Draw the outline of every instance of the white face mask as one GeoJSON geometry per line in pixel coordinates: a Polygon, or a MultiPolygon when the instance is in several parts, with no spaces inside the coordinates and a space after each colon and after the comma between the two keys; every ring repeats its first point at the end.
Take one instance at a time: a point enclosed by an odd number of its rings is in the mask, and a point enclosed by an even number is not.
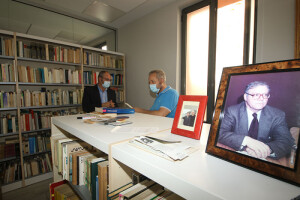
{"type": "Polygon", "coordinates": [[[104,81],[104,84],[103,82],[102,86],[107,89],[108,88],[110,87],[110,81],[104,81]]]}
{"type": "Polygon", "coordinates": [[[150,84],[149,87],[150,85],[150,90],[155,93],[158,93],[160,89],[159,90],[156,86],[156,84],[150,84]]]}

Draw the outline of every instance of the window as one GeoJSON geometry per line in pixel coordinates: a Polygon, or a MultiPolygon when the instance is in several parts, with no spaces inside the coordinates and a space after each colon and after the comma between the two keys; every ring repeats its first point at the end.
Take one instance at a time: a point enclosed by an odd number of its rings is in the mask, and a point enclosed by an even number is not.
{"type": "Polygon", "coordinates": [[[217,95],[220,80],[223,68],[226,67],[247,64],[251,64],[253,59],[254,23],[254,0],[221,0],[217,1],[205,0],[182,10],[182,84],[181,93],[188,95],[208,95],[207,116],[206,121],[210,122],[213,113],[215,100],[217,95]]]}

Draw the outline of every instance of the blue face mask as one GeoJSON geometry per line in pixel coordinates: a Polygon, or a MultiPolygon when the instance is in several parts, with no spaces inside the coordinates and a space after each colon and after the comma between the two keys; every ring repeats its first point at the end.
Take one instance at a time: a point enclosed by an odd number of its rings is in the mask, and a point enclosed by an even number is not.
{"type": "Polygon", "coordinates": [[[104,84],[103,82],[102,86],[107,89],[108,88],[110,87],[110,81],[104,81],[104,84]]]}
{"type": "Polygon", "coordinates": [[[159,90],[156,86],[156,84],[150,84],[149,87],[150,85],[150,90],[155,93],[158,93],[160,89],[159,90]]]}

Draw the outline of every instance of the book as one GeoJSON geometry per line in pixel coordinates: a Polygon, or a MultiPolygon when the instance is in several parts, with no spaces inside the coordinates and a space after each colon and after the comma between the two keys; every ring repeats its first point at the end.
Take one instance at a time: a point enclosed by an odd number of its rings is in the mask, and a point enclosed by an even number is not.
{"type": "Polygon", "coordinates": [[[111,199],[116,199],[114,198],[118,199],[119,197],[119,193],[131,187],[132,185],[133,187],[133,183],[131,182],[128,183],[113,191],[108,194],[108,197],[111,199]]]}
{"type": "Polygon", "coordinates": [[[108,176],[108,160],[100,162],[98,161],[92,163],[91,169],[92,175],[91,173],[92,178],[91,182],[92,194],[92,199],[95,200],[96,198],[96,189],[97,191],[96,185],[96,181],[94,177],[97,176],[98,176],[98,199],[100,200],[104,200],[107,198],[107,194],[108,176]]]}
{"type": "Polygon", "coordinates": [[[136,196],[146,190],[152,187],[157,184],[153,181],[148,179],[146,180],[145,180],[119,193],[119,200],[123,200],[130,199],[136,196]]]}
{"type": "Polygon", "coordinates": [[[134,114],[135,112],[135,110],[131,108],[111,108],[99,107],[95,107],[95,111],[97,112],[104,113],[110,113],[125,114],[134,114]]]}
{"type": "Polygon", "coordinates": [[[59,139],[57,142],[57,160],[58,172],[61,173],[62,173],[63,163],[62,151],[62,147],[63,143],[68,142],[72,142],[73,140],[74,139],[66,138],[64,139],[59,139]]]}
{"type": "Polygon", "coordinates": [[[73,154],[69,156],[72,156],[72,184],[74,185],[78,185],[79,181],[78,180],[78,173],[79,175],[78,166],[78,162],[79,158],[77,158],[81,155],[91,153],[87,151],[83,151],[79,152],[71,153],[73,154]]]}
{"type": "Polygon", "coordinates": [[[98,155],[93,157],[93,156],[88,158],[86,161],[86,166],[87,170],[86,177],[87,186],[90,192],[91,191],[92,193],[93,189],[91,188],[95,187],[95,178],[98,173],[97,163],[106,161],[107,159],[107,155],[99,156],[98,155]]]}
{"type": "Polygon", "coordinates": [[[154,186],[149,188],[138,194],[132,198],[130,199],[133,200],[141,200],[139,199],[147,200],[151,200],[151,199],[156,197],[164,192],[164,187],[158,184],[154,185],[154,186]]]}
{"type": "Polygon", "coordinates": [[[69,168],[70,164],[70,153],[83,151],[86,150],[91,150],[92,148],[92,146],[84,142],[81,142],[74,141],[67,143],[63,144],[63,179],[69,180],[69,176],[70,172],[69,168]]]}
{"type": "Polygon", "coordinates": [[[89,153],[87,154],[78,156],[78,163],[77,168],[78,166],[77,172],[79,172],[78,175],[78,181],[79,179],[78,185],[86,185],[86,172],[87,174],[86,167],[86,160],[88,157],[95,156],[91,153],[89,153]]]}

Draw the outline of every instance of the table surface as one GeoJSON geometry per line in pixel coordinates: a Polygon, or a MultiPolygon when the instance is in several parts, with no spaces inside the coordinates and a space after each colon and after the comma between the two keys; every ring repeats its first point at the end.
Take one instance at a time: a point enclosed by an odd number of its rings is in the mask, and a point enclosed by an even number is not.
{"type": "Polygon", "coordinates": [[[172,127],[173,119],[171,118],[150,115],[138,113],[133,114],[127,114],[123,116],[129,116],[128,121],[134,122],[128,125],[120,126],[105,125],[102,123],[97,122],[93,124],[84,123],[84,119],[77,119],[77,117],[83,116],[87,116],[87,114],[64,116],[52,117],[52,123],[57,126],[65,130],[80,139],[90,144],[100,150],[108,154],[109,146],[110,145],[132,138],[136,136],[148,134],[152,132],[157,132],[169,129],[172,127]],[[135,131],[140,129],[140,132],[135,131]],[[127,128],[130,131],[126,131],[127,128]]]}

